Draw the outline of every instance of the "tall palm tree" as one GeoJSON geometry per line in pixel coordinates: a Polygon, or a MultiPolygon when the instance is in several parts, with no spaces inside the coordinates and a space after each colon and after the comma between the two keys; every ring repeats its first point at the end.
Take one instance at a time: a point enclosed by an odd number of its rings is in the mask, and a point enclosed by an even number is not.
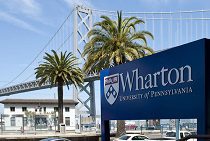
{"type": "Polygon", "coordinates": [[[87,60],[84,66],[84,71],[87,73],[92,70],[99,71],[103,68],[109,68],[111,64],[115,66],[130,61],[135,59],[140,58],[153,53],[153,50],[147,46],[147,42],[146,37],[150,37],[153,38],[153,36],[150,32],[146,31],[137,31],[137,25],[145,22],[135,17],[126,18],[122,19],[122,12],[117,12],[117,21],[112,21],[109,17],[105,16],[101,16],[102,21],[94,24],[94,28],[87,34],[90,39],[90,41],[86,44],[83,52],[83,56],[87,56],[87,60]]]}
{"type": "MultiPolygon", "coordinates": [[[[112,20],[106,16],[101,16],[102,21],[95,23],[93,29],[89,31],[88,36],[90,40],[85,46],[84,50],[83,55],[87,57],[86,61],[83,68],[85,73],[91,73],[91,71],[98,71],[98,72],[104,68],[109,68],[110,66],[114,66],[125,63],[129,61],[149,55],[153,53],[153,50],[147,46],[147,42],[146,37],[149,37],[153,39],[153,35],[147,31],[141,31],[137,30],[137,25],[145,23],[136,17],[122,18],[122,12],[117,12],[117,20],[112,20]]],[[[117,123],[118,128],[117,135],[125,133],[125,121],[121,121],[117,123]]]]}
{"type": "Polygon", "coordinates": [[[69,85],[72,84],[76,87],[81,85],[83,82],[83,74],[80,68],[76,65],[79,65],[76,63],[77,59],[72,53],[62,52],[61,52],[59,56],[53,49],[52,52],[54,54],[50,54],[46,53],[45,54],[44,58],[43,56],[44,62],[38,66],[35,70],[36,79],[38,79],[40,80],[39,85],[41,85],[47,81],[49,81],[52,86],[55,85],[57,85],[58,89],[58,114],[59,112],[58,119],[58,124],[63,123],[63,86],[66,85],[69,89],[69,85]]]}

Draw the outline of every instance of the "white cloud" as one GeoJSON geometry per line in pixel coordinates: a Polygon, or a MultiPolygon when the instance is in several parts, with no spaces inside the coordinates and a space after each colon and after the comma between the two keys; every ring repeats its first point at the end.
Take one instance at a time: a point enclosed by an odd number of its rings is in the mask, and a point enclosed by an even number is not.
{"type": "Polygon", "coordinates": [[[78,5],[84,6],[88,8],[93,8],[94,7],[92,3],[91,4],[90,0],[63,0],[70,6],[68,7],[73,8],[78,5]]]}
{"type": "MultiPolygon", "coordinates": [[[[8,21],[18,22],[12,24],[25,29],[39,33],[44,33],[42,32],[41,32],[34,27],[25,21],[30,20],[32,20],[39,23],[49,26],[52,26],[52,24],[45,19],[47,18],[43,18],[42,11],[42,7],[40,3],[39,4],[37,0],[0,0],[1,5],[4,11],[4,13],[0,13],[2,17],[4,14],[4,21],[10,22],[8,21]],[[20,16],[22,19],[21,21],[19,18],[20,16]],[[27,27],[23,27],[24,24],[27,27]],[[8,20],[5,20],[6,19],[8,20]]],[[[2,20],[1,18],[0,20],[2,20]]]]}
{"type": "Polygon", "coordinates": [[[41,14],[42,13],[41,6],[37,1],[33,0],[12,0],[8,1],[4,0],[0,0],[1,4],[4,4],[7,8],[10,13],[22,14],[27,16],[30,17],[34,18],[38,18],[41,14]]]}
{"type": "Polygon", "coordinates": [[[30,31],[32,31],[36,33],[43,34],[43,32],[37,29],[33,26],[24,21],[17,18],[7,13],[1,12],[0,13],[0,20],[3,21],[7,22],[14,25],[30,31]]]}
{"type": "MultiPolygon", "coordinates": [[[[33,0],[22,0],[23,8],[25,9],[22,9],[22,12],[27,14],[34,15],[40,15],[42,11],[41,9],[41,5],[35,1],[33,0]]],[[[17,0],[19,1],[21,0],[17,0]]]]}

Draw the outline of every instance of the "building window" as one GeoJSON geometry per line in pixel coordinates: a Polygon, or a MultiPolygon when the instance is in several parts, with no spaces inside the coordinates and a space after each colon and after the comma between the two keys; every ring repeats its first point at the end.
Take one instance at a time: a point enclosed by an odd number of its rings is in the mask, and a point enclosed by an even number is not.
{"type": "Polygon", "coordinates": [[[16,126],[15,117],[11,117],[10,121],[11,119],[11,126],[16,126]]]}
{"type": "Polygon", "coordinates": [[[58,112],[58,107],[54,107],[54,111],[57,112],[58,112]]]}
{"type": "Polygon", "coordinates": [[[23,112],[27,111],[27,107],[22,107],[22,112],[23,112]]]}
{"type": "Polygon", "coordinates": [[[42,112],[42,107],[41,106],[37,106],[36,108],[35,106],[35,112],[42,112]]]}
{"type": "Polygon", "coordinates": [[[66,126],[70,126],[70,117],[65,117],[65,122],[66,126]]]}
{"type": "Polygon", "coordinates": [[[65,112],[69,112],[69,107],[65,107],[65,112]]]}
{"type": "Polygon", "coordinates": [[[43,107],[44,112],[46,112],[46,107],[43,107]]]}
{"type": "Polygon", "coordinates": [[[10,111],[13,112],[15,112],[15,107],[10,107],[10,111]]]}

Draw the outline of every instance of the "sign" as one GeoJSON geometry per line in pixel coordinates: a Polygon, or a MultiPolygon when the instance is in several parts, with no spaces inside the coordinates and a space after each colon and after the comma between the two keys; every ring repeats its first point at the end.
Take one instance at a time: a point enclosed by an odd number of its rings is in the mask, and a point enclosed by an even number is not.
{"type": "MultiPolygon", "coordinates": [[[[102,124],[109,120],[120,120],[153,119],[188,119],[197,118],[200,125],[198,133],[204,132],[205,128],[205,80],[205,45],[208,40],[204,39],[173,48],[130,62],[108,69],[101,71],[100,75],[101,91],[102,124]]],[[[106,129],[102,129],[102,131],[106,129]]]]}

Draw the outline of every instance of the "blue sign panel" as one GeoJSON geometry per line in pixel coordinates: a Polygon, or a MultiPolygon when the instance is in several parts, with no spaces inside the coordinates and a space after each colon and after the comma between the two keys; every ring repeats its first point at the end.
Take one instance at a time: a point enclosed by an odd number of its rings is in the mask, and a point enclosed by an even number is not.
{"type": "Polygon", "coordinates": [[[200,40],[177,47],[149,56],[130,62],[108,69],[101,71],[100,75],[101,89],[101,108],[102,120],[124,120],[147,119],[168,119],[172,118],[174,119],[197,118],[201,127],[199,132],[204,132],[205,112],[205,43],[205,39],[200,40]]]}

